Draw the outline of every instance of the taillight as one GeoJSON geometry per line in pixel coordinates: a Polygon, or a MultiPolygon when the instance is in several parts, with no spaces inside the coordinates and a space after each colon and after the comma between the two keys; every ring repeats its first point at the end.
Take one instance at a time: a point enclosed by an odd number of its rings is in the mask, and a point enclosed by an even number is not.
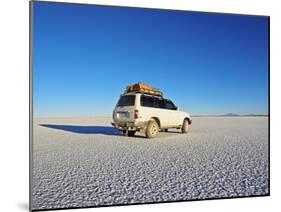
{"type": "Polygon", "coordinates": [[[137,119],[139,118],[139,112],[140,111],[136,110],[134,112],[134,118],[137,119]]]}

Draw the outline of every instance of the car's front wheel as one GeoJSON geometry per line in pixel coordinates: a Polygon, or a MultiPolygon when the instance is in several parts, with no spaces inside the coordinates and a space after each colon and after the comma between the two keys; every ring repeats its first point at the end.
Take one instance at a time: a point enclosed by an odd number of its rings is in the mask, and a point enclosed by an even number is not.
{"type": "Polygon", "coordinates": [[[133,137],[135,135],[136,131],[132,130],[130,130],[129,132],[128,130],[128,135],[129,137],[133,137]]]}
{"type": "Polygon", "coordinates": [[[154,120],[150,120],[147,125],[146,134],[145,132],[146,136],[146,137],[150,138],[154,138],[158,135],[159,131],[159,127],[156,121],[154,120]]]}
{"type": "Polygon", "coordinates": [[[122,130],[124,136],[128,136],[128,130],[122,130]]]}
{"type": "Polygon", "coordinates": [[[187,119],[184,119],[181,130],[183,134],[184,133],[187,133],[189,128],[189,123],[187,119]]]}

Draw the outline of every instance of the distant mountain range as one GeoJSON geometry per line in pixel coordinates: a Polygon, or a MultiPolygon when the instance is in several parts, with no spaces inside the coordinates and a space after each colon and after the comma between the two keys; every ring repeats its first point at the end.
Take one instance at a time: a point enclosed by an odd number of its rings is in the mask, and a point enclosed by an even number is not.
{"type": "Polygon", "coordinates": [[[237,116],[260,116],[265,117],[263,116],[267,116],[269,115],[259,114],[249,114],[243,115],[231,113],[227,113],[229,114],[219,115],[217,116],[232,116],[230,117],[237,116]]]}
{"type": "Polygon", "coordinates": [[[249,114],[243,115],[232,113],[226,113],[228,114],[218,115],[191,115],[194,117],[202,117],[206,116],[215,117],[268,117],[268,115],[262,114],[249,114]]]}

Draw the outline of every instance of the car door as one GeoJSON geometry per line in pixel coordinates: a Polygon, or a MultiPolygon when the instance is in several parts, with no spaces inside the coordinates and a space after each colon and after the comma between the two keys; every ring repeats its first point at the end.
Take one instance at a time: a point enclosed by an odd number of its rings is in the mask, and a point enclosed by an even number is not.
{"type": "Polygon", "coordinates": [[[135,99],[135,95],[122,95],[119,100],[116,106],[114,111],[113,116],[114,121],[119,122],[126,122],[134,120],[135,99]]]}
{"type": "Polygon", "coordinates": [[[161,98],[155,97],[154,100],[154,110],[156,111],[157,117],[159,117],[161,125],[161,128],[169,127],[169,120],[170,116],[169,111],[165,109],[165,102],[163,98],[161,98]]]}
{"type": "Polygon", "coordinates": [[[165,99],[165,109],[170,112],[168,112],[169,114],[169,121],[168,119],[169,126],[175,127],[173,126],[179,126],[181,124],[181,120],[179,119],[181,119],[179,111],[177,109],[171,100],[169,100],[165,99]]]}
{"type": "Polygon", "coordinates": [[[164,104],[163,99],[161,103],[160,99],[152,96],[146,95],[141,95],[140,102],[141,109],[140,112],[140,116],[146,120],[147,120],[152,117],[156,117],[159,118],[161,126],[159,127],[164,127],[168,125],[169,116],[168,111],[164,110],[164,104]]]}

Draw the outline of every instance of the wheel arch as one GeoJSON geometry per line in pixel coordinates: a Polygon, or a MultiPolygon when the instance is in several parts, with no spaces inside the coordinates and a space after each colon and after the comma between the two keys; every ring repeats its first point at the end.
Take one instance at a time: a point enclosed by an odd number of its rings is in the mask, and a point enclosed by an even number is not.
{"type": "Polygon", "coordinates": [[[190,125],[192,121],[191,121],[190,117],[185,117],[183,121],[186,120],[188,121],[189,125],[190,125]]]}
{"type": "Polygon", "coordinates": [[[161,123],[159,118],[155,116],[153,116],[148,120],[155,120],[157,123],[160,129],[161,126],[161,123]]]}

